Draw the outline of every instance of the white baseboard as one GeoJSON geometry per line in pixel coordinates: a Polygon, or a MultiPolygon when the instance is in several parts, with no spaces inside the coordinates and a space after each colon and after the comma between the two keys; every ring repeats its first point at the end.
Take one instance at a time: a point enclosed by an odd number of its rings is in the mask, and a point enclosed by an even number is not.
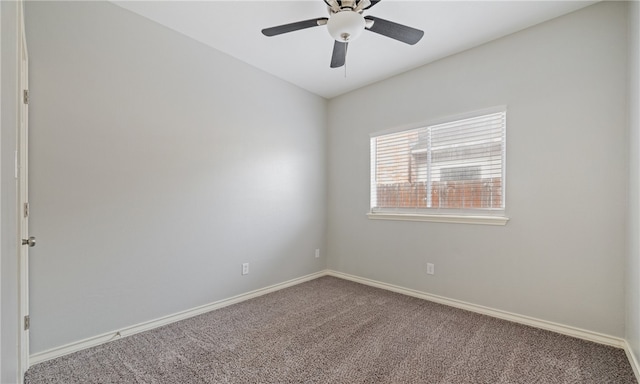
{"type": "Polygon", "coordinates": [[[319,272],[221,300],[160,318],[81,340],[31,355],[29,359],[30,365],[32,365],[105,343],[121,337],[125,337],[218,309],[327,275],[430,301],[498,318],[602,344],[624,349],[636,376],[640,378],[640,366],[626,340],[611,336],[574,327],[469,303],[377,281],[332,270],[325,270],[319,272]]]}
{"type": "Polygon", "coordinates": [[[33,365],[85,349],[103,344],[119,338],[129,336],[185,319],[218,309],[292,286],[327,275],[327,270],[318,272],[273,285],[245,293],[180,312],[106,333],[81,340],[30,355],[28,364],[33,365]]]}
{"type": "Polygon", "coordinates": [[[500,310],[474,304],[427,293],[377,281],[348,274],[331,270],[327,270],[327,275],[336,277],[383,289],[462,309],[510,321],[558,333],[586,340],[619,348],[625,348],[626,341],[620,338],[561,324],[500,310]]]}
{"type": "Polygon", "coordinates": [[[626,340],[624,342],[624,349],[627,357],[634,372],[635,376],[638,381],[640,381],[640,366],[636,357],[633,351],[633,350],[626,340]]]}

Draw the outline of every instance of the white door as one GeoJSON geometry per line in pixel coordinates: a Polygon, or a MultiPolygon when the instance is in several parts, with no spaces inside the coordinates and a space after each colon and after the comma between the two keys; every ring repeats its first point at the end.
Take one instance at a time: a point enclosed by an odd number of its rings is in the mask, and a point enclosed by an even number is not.
{"type": "Polygon", "coordinates": [[[20,353],[19,362],[20,384],[23,380],[24,373],[29,367],[29,284],[28,280],[29,274],[29,248],[35,245],[35,238],[30,237],[29,230],[28,175],[28,104],[29,100],[28,81],[28,58],[24,25],[23,4],[21,0],[18,4],[19,10],[19,21],[21,25],[19,31],[19,51],[20,59],[19,63],[20,85],[20,104],[18,141],[16,157],[16,175],[18,179],[18,185],[19,247],[19,288],[20,312],[21,316],[19,346],[20,353]]]}

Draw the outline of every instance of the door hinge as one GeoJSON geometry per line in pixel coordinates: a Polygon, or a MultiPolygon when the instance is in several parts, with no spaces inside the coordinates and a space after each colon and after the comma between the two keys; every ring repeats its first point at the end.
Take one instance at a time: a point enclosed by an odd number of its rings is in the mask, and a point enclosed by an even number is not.
{"type": "Polygon", "coordinates": [[[29,90],[25,89],[24,91],[23,89],[23,103],[25,104],[29,104],[30,99],[29,98],[29,90]]]}
{"type": "Polygon", "coordinates": [[[14,151],[14,166],[15,164],[14,173],[15,179],[18,179],[19,175],[19,165],[18,154],[18,150],[14,151]]]}
{"type": "Polygon", "coordinates": [[[29,204],[30,203],[26,202],[24,204],[23,214],[26,219],[29,215],[29,204]]]}
{"type": "Polygon", "coordinates": [[[30,319],[29,315],[25,316],[24,317],[24,330],[29,330],[30,326],[30,319]]]}

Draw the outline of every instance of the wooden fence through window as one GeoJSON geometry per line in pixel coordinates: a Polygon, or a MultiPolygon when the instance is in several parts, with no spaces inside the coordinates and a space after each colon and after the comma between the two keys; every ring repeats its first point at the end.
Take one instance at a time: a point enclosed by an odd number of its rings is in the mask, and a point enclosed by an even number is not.
{"type": "MultiPolygon", "coordinates": [[[[501,178],[449,181],[439,181],[431,183],[431,208],[502,208],[502,189],[501,178]]],[[[406,183],[382,184],[377,185],[377,207],[382,208],[427,208],[427,182],[417,182],[413,183],[405,182],[406,183]]]]}

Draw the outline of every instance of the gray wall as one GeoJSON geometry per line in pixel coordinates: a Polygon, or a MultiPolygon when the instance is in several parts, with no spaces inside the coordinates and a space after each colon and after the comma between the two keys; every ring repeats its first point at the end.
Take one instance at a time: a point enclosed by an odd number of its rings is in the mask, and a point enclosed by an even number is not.
{"type": "Polygon", "coordinates": [[[0,276],[0,339],[1,343],[0,356],[0,383],[17,383],[18,356],[17,352],[18,334],[18,265],[16,240],[17,236],[16,195],[16,181],[14,177],[14,152],[16,148],[17,127],[18,121],[17,115],[18,73],[17,63],[18,53],[17,38],[18,34],[17,3],[12,1],[0,1],[0,8],[1,19],[0,23],[1,49],[0,97],[1,101],[0,120],[1,129],[0,134],[0,276]]]}
{"type": "Polygon", "coordinates": [[[31,254],[31,352],[34,353],[319,271],[326,267],[325,257],[314,258],[316,247],[324,253],[326,217],[326,101],[245,64],[121,8],[106,2],[27,2],[26,7],[27,35],[30,53],[31,119],[30,185],[31,191],[31,233],[39,239],[31,254]],[[240,276],[242,262],[250,262],[250,275],[240,276]]]}
{"type": "Polygon", "coordinates": [[[620,337],[624,336],[624,273],[626,246],[627,172],[626,3],[601,3],[331,100],[329,104],[329,184],[328,221],[329,267],[339,271],[468,302],[620,337]],[[506,211],[511,220],[503,227],[476,225],[368,220],[369,188],[369,133],[394,127],[499,105],[508,106],[506,211]],[[435,263],[435,276],[426,275],[426,261],[435,263]]]}
{"type": "Polygon", "coordinates": [[[628,216],[629,220],[628,235],[628,248],[626,299],[627,308],[626,329],[626,338],[636,357],[640,358],[640,211],[640,67],[640,3],[632,1],[629,5],[629,38],[628,42],[629,94],[629,142],[630,146],[629,159],[629,199],[628,216]]]}

